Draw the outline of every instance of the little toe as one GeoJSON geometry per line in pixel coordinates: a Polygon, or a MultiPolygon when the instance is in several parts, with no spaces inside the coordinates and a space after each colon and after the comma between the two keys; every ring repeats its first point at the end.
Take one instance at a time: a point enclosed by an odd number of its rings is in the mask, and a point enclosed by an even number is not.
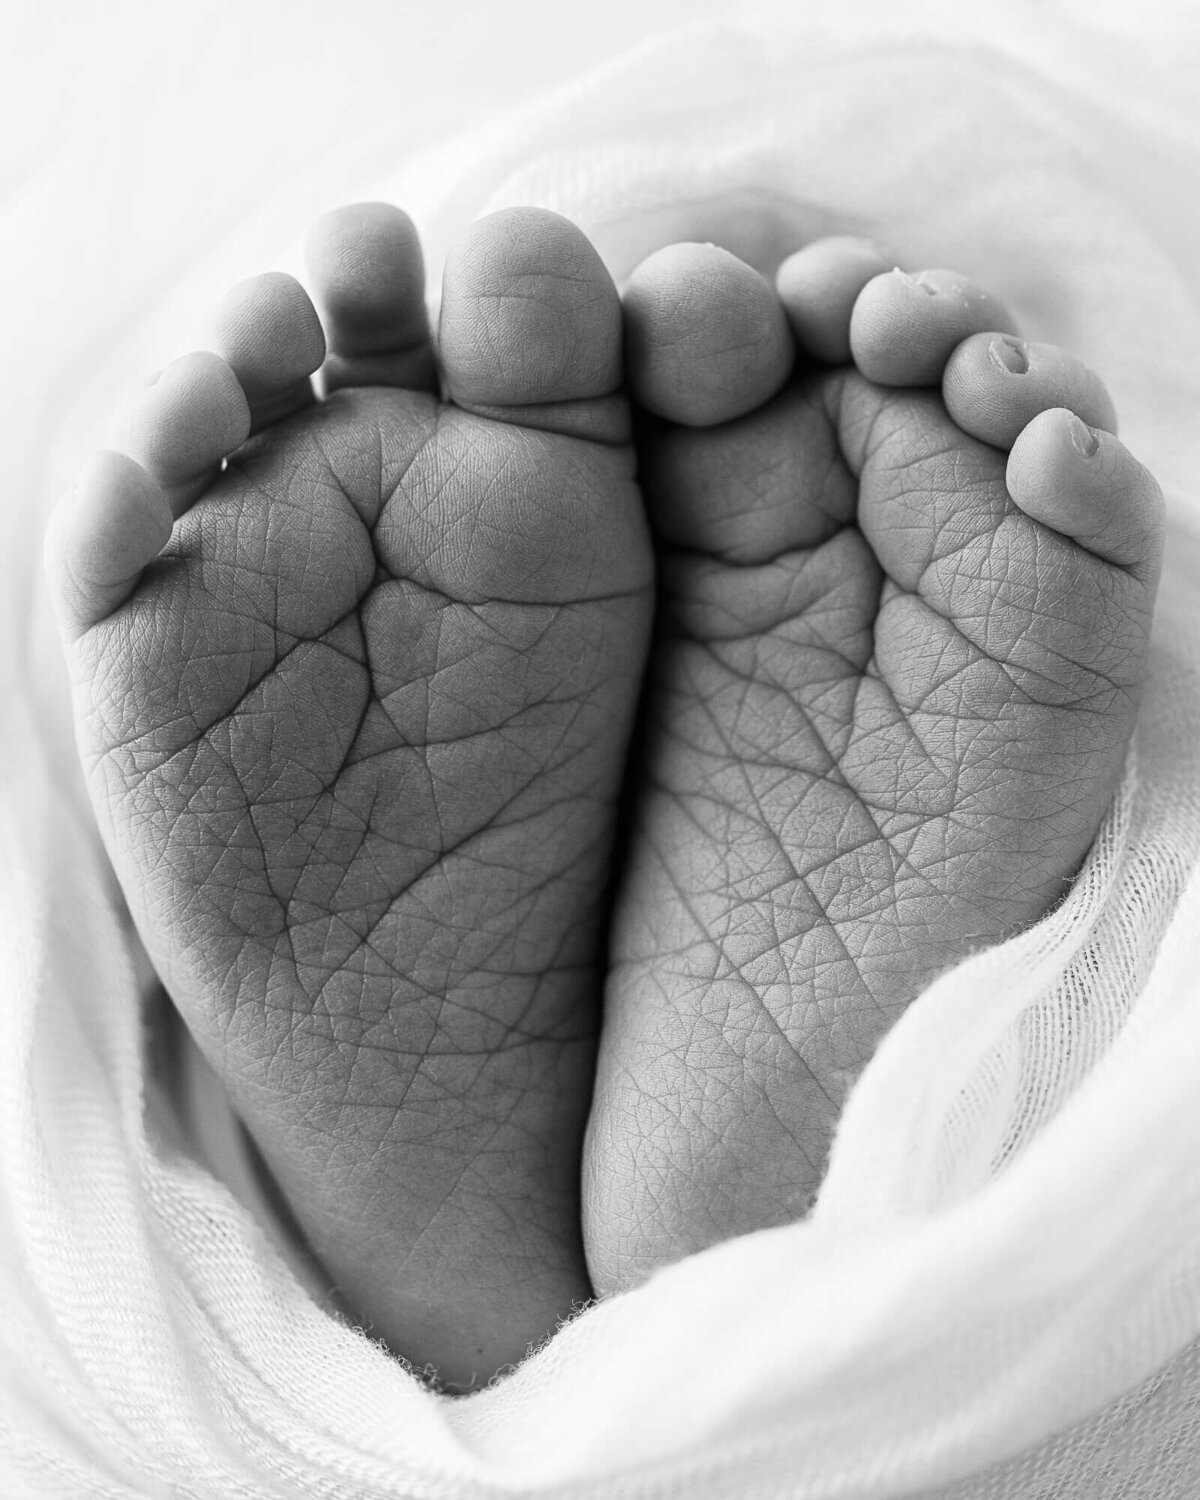
{"type": "Polygon", "coordinates": [[[1163,496],[1156,480],[1112,433],[1089,425],[1068,409],[1052,409],[1038,414],[1018,435],[1008,459],[1006,483],[1013,502],[1028,516],[1075,540],[1092,553],[1125,568],[1152,588],[1158,576],[1163,548],[1164,518],[1163,496]]]}
{"type": "Polygon", "coordinates": [[[899,387],[938,385],[950,355],[965,338],[980,332],[1019,333],[1016,321],[1002,303],[971,280],[952,271],[932,269],[913,276],[897,269],[868,281],[855,301],[850,324],[850,347],[856,365],[865,377],[880,385],[899,387]]]}
{"type": "Polygon", "coordinates": [[[622,366],[620,300],[606,266],[584,233],[564,217],[540,208],[520,207],[497,212],[476,222],[448,257],[444,273],[438,341],[447,393],[458,407],[490,419],[617,443],[628,439],[628,417],[619,393],[622,366]]]}
{"type": "Polygon", "coordinates": [[[240,382],[226,361],[214,353],[202,351],[180,357],[165,368],[154,382],[143,391],[126,419],[122,448],[162,487],[174,516],[180,516],[210,484],[220,470],[221,460],[244,442],[250,433],[250,410],[240,382]]]}
{"type": "Polygon", "coordinates": [[[253,432],[308,406],[314,398],[311,378],[325,357],[325,341],[318,316],[306,292],[294,278],[283,273],[267,273],[236,284],[219,305],[213,320],[213,347],[224,358],[241,385],[250,410],[253,432]]]}
{"type": "Polygon", "coordinates": [[[377,201],[344,206],[321,217],[311,230],[305,246],[309,275],[326,330],[328,354],[320,376],[326,392],[346,386],[389,386],[423,390],[436,389],[435,365],[425,304],[424,264],[417,233],[411,219],[395,206],[377,201]]]}
{"type": "Polygon", "coordinates": [[[964,340],[949,357],[941,389],[947,410],[961,429],[992,445],[1007,450],[1034,417],[1053,408],[1065,408],[1077,414],[1086,423],[1114,434],[1118,428],[1114,405],[1103,382],[1091,369],[1054,345],[1026,341],[1011,335],[981,333],[964,340]]]}
{"type": "Polygon", "coordinates": [[[99,452],[85,467],[74,489],[58,506],[47,529],[45,553],[47,573],[55,605],[64,629],[73,639],[109,615],[129,597],[146,565],[162,550],[171,534],[173,517],[163,488],[138,464],[123,453],[99,452]]]}
{"type": "Polygon", "coordinates": [[[833,364],[846,364],[851,359],[850,322],[855,302],[868,282],[888,269],[889,261],[872,241],[852,236],[832,236],[811,243],[784,260],[776,276],[776,288],[800,349],[812,357],[833,364]]]}
{"type": "Polygon", "coordinates": [[[655,252],[635,269],[624,292],[627,367],[632,394],[641,406],[653,414],[690,427],[706,427],[733,420],[764,404],[784,386],[793,368],[795,350],[787,315],[776,291],[757,271],[727,251],[710,244],[676,244],[655,252]]]}

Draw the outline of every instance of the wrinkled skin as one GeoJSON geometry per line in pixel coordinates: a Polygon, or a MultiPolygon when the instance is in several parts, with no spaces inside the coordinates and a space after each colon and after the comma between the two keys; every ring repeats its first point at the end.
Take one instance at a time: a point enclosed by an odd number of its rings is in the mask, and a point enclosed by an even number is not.
{"type": "Polygon", "coordinates": [[[609,863],[619,786],[651,611],[650,567],[629,450],[464,417],[419,394],[349,391],[253,440],[184,521],[129,608],[78,643],[76,668],[94,706],[83,726],[95,799],[149,948],[173,996],[232,1092],[310,1242],[349,1307],[366,1308],[413,1362],[473,1371],[482,1344],[495,1369],[589,1292],[579,1229],[579,1157],[594,1068],[609,863]],[[504,476],[486,498],[459,477],[471,467],[504,476]],[[639,573],[612,541],[624,525],[646,561],[639,573]]]}
{"type": "Polygon", "coordinates": [[[840,372],[805,380],[747,419],[705,433],[659,427],[645,476],[664,544],[665,607],[656,642],[643,743],[644,785],[613,944],[614,962],[587,1163],[587,1244],[596,1285],[610,1291],[637,1281],[659,1264],[740,1232],[794,1220],[812,1204],[843,1097],[890,1023],[941,969],[1039,918],[1060,896],[1091,841],[1119,776],[1140,682],[1153,588],[1023,516],[1005,492],[1005,455],[957,430],[935,394],[889,391],[840,372]]]}
{"type": "Polygon", "coordinates": [[[241,289],[226,355],[180,364],[144,397],[137,460],[114,458],[60,522],[49,556],[76,689],[79,739],[101,828],[143,937],[171,995],[227,1087],[344,1309],[398,1353],[462,1390],[520,1357],[583,1299],[634,1285],[657,1267],[738,1232],[795,1219],[813,1200],[843,1097],[888,1025],[940,969],[1034,920],[1060,897],[1096,831],[1131,734],[1162,540],[1156,488],[1113,437],[1071,425],[1063,400],[1103,428],[1112,410],[1093,378],[1031,345],[1019,374],[987,352],[998,305],[957,281],[875,277],[879,252],[830,240],[787,281],[791,324],[829,363],[800,365],[777,290],[714,247],[679,247],[628,288],[624,315],[611,281],[579,230],[538,209],[482,220],[446,275],[437,395],[411,226],[384,205],[336,214],[323,242],[328,397],[313,404],[306,377],[326,356],[318,318],[298,284],[269,276],[241,289]],[[621,866],[613,865],[622,790],[630,808],[621,866]]]}

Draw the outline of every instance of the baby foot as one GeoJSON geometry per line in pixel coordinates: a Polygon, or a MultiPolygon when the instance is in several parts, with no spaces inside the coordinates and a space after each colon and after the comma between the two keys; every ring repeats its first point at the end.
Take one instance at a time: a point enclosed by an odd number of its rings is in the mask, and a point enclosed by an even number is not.
{"type": "Polygon", "coordinates": [[[579,1156],[592,1082],[614,813],[650,625],[652,563],[622,399],[620,301],[594,250],[574,227],[544,211],[514,210],[478,223],[447,265],[439,336],[445,402],[436,395],[418,246],[407,218],[380,204],[329,215],[312,238],[312,271],[325,328],[298,282],[272,274],[237,287],[217,315],[220,354],[191,354],[167,368],[134,413],[128,452],[101,454],[53,525],[47,554],[72,667],[81,748],[105,839],[158,972],[226,1084],[346,1307],[414,1364],[435,1364],[450,1387],[490,1377],[590,1293],[579,1231],[579,1156]],[[321,364],[324,399],[315,400],[309,376],[321,364]]]}
{"type": "Polygon", "coordinates": [[[1113,435],[1113,407],[1096,377],[1054,347],[1024,342],[996,300],[953,273],[887,274],[878,253],[860,241],[833,240],[806,248],[782,267],[777,292],[747,267],[713,246],[677,246],[652,256],[631,278],[626,307],[631,392],[648,414],[640,470],[661,560],[663,602],[646,699],[640,791],[617,910],[596,1096],[585,1153],[585,1241],[598,1290],[621,1289],[661,1264],[740,1232],[798,1219],[812,1202],[842,1099],[887,1027],[939,970],[1037,919],[1059,898],[1090,844],[1117,781],[1134,720],[1162,541],[1158,487],[1113,435]],[[805,365],[792,383],[788,316],[805,365]]]}

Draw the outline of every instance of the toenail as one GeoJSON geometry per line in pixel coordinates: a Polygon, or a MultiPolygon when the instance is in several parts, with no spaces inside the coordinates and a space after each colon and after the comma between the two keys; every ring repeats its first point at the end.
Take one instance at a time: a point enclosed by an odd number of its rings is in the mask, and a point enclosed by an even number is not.
{"type": "Polygon", "coordinates": [[[1079,453],[1085,457],[1092,457],[1099,449],[1099,436],[1095,430],[1083,422],[1079,417],[1072,414],[1070,421],[1070,430],[1072,442],[1079,453]]]}
{"type": "Polygon", "coordinates": [[[998,338],[991,341],[988,350],[989,357],[998,367],[1015,374],[1023,374],[1028,371],[1029,363],[1025,342],[1020,340],[998,338]]]}
{"type": "Polygon", "coordinates": [[[916,277],[904,272],[900,267],[894,267],[894,274],[907,284],[926,293],[926,295],[933,296],[937,294],[937,288],[916,277]]]}

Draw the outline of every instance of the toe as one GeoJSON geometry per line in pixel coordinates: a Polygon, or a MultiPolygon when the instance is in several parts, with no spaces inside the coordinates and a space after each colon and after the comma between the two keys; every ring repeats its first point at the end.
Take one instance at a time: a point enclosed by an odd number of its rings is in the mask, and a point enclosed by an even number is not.
{"type": "Polygon", "coordinates": [[[851,359],[850,322],[855,302],[868,282],[886,271],[890,263],[871,241],[853,236],[833,236],[811,243],[785,260],[777,273],[776,287],[800,349],[812,357],[834,364],[845,364],[851,359]]]}
{"type": "Polygon", "coordinates": [[[1113,434],[1087,424],[1071,411],[1056,408],[1037,415],[1017,437],[1009,457],[1006,480],[1013,502],[1030,517],[1075,540],[1090,551],[1125,568],[1152,587],[1158,575],[1162,554],[1164,522],[1162,493],[1155,479],[1113,434]]]}
{"type": "Polygon", "coordinates": [[[230,366],[216,353],[197,352],[173,361],[142,394],[127,418],[121,447],[162,487],[174,515],[181,515],[214,479],[224,458],[244,442],[250,431],[250,411],[244,391],[230,366]]]}
{"type": "Polygon", "coordinates": [[[944,404],[958,425],[973,436],[1002,449],[1010,448],[1022,430],[1040,413],[1060,406],[1074,412],[1090,425],[1115,433],[1117,420],[1114,405],[1102,381],[1091,369],[1053,345],[1029,342],[1010,335],[978,333],[957,346],[947,363],[942,386],[944,404]]]}
{"type": "Polygon", "coordinates": [[[447,391],[458,407],[500,420],[620,442],[627,434],[627,420],[617,396],[621,378],[621,314],[616,288],[596,249],[573,223],[545,209],[520,207],[497,212],[475,223],[446,260],[438,341],[447,391]]]}
{"type": "Polygon", "coordinates": [[[57,612],[65,630],[73,639],[109,615],[130,596],[144,567],[160,552],[172,533],[172,512],[162,488],[142,467],[124,454],[102,451],[89,462],[72,492],[59,504],[48,526],[45,553],[47,574],[57,612]]]}
{"type": "Polygon", "coordinates": [[[325,354],[325,342],[318,316],[306,292],[295,279],[283,273],[269,273],[241,282],[229,291],[214,315],[213,345],[238,378],[249,406],[253,432],[304,408],[314,399],[310,376],[320,367],[325,354]]]}
{"type": "Polygon", "coordinates": [[[372,202],[345,206],[323,216],[314,226],[305,245],[310,279],[326,331],[328,355],[320,376],[325,390],[370,385],[432,390],[437,385],[424,294],[424,265],[417,233],[409,217],[393,205],[372,202]]]}
{"type": "Polygon", "coordinates": [[[721,248],[703,244],[677,244],[656,252],[634,270],[624,295],[628,374],[634,398],[652,414],[689,426],[707,427],[743,416],[771,398],[785,385],[794,362],[794,346],[784,307],[772,286],[756,270],[721,248]]]}
{"type": "Polygon", "coordinates": [[[904,387],[939,384],[951,353],[966,337],[981,332],[1018,333],[1016,322],[1002,303],[967,278],[947,270],[928,270],[915,276],[896,270],[869,280],[855,302],[850,325],[850,345],[855,363],[863,375],[879,385],[904,387]]]}

